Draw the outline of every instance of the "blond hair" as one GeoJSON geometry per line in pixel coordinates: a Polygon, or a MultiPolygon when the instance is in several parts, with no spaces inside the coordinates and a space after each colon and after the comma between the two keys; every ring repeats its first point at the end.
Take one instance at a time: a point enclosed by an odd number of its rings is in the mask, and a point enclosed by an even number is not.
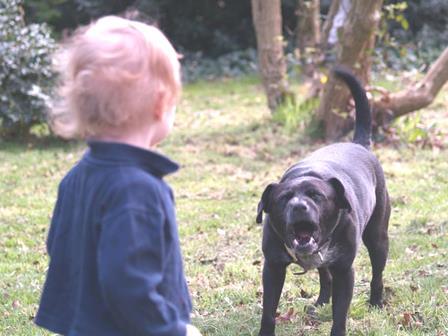
{"type": "Polygon", "coordinates": [[[132,129],[151,119],[151,109],[160,95],[164,95],[165,101],[169,104],[174,105],[181,91],[180,68],[177,53],[162,32],[153,26],[113,16],[109,16],[100,19],[89,26],[78,29],[72,37],[64,44],[55,57],[55,65],[61,76],[59,89],[49,112],[50,124],[55,133],[66,138],[95,136],[111,130],[132,129]]]}

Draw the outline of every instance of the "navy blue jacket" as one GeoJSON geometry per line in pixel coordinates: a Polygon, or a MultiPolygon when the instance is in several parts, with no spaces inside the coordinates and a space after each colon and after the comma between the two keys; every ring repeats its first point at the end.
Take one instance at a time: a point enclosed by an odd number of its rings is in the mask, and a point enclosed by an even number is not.
{"type": "Polygon", "coordinates": [[[185,336],[191,310],[191,302],[185,278],[176,222],[172,191],[162,178],[167,174],[175,172],[178,168],[177,164],[156,153],[124,144],[100,142],[89,142],[89,149],[78,164],[66,175],[60,184],[56,203],[47,242],[47,249],[51,260],[35,323],[58,334],[74,336],[185,336]]]}

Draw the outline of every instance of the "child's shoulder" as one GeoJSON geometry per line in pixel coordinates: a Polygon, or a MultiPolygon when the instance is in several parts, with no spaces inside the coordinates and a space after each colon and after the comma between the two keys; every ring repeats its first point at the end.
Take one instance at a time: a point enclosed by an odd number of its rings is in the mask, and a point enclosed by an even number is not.
{"type": "Polygon", "coordinates": [[[129,208],[147,210],[158,208],[166,201],[166,191],[163,185],[159,181],[149,174],[139,171],[135,171],[131,169],[125,169],[120,171],[114,179],[109,181],[103,194],[103,199],[112,209],[129,208]],[[124,173],[129,171],[130,175],[124,173]]]}
{"type": "Polygon", "coordinates": [[[165,188],[165,183],[160,179],[149,172],[137,166],[129,165],[118,165],[100,166],[92,165],[83,158],[83,159],[70,169],[62,179],[59,188],[67,188],[76,190],[85,186],[92,190],[99,190],[104,195],[112,193],[145,192],[149,194],[156,194],[165,188]]]}
{"type": "Polygon", "coordinates": [[[137,167],[127,166],[123,166],[125,167],[120,167],[109,172],[109,174],[104,178],[109,182],[109,186],[114,189],[118,192],[121,190],[129,190],[136,191],[140,190],[149,191],[155,191],[159,189],[163,186],[164,182],[158,178],[146,171],[137,167]]]}
{"type": "Polygon", "coordinates": [[[163,181],[141,168],[134,166],[117,166],[117,167],[108,169],[106,172],[101,172],[100,177],[104,186],[109,192],[118,193],[130,193],[134,194],[139,193],[145,193],[151,195],[155,195],[161,192],[163,188],[163,181]]]}

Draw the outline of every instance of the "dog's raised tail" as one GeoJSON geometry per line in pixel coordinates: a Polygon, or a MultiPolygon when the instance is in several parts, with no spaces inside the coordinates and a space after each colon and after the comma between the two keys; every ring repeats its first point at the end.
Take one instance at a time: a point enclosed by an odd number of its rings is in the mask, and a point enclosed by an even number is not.
{"type": "Polygon", "coordinates": [[[353,142],[361,145],[369,149],[371,142],[371,129],[372,125],[370,105],[365,91],[362,85],[349,69],[342,66],[338,66],[333,69],[335,76],[343,81],[344,81],[349,88],[353,97],[355,104],[355,126],[353,142]]]}

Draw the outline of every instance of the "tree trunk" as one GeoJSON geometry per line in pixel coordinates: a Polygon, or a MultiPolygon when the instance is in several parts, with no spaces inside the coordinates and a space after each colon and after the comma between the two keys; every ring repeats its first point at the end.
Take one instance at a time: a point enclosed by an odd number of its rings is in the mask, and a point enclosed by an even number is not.
{"type": "Polygon", "coordinates": [[[383,126],[393,119],[425,107],[432,103],[438,93],[448,80],[448,47],[443,52],[430,68],[426,75],[417,83],[403,90],[396,93],[385,93],[380,99],[373,102],[374,121],[377,126],[383,126]]]}
{"type": "Polygon", "coordinates": [[[283,48],[284,43],[282,33],[281,0],[251,0],[252,4],[252,12],[257,41],[259,67],[269,106],[271,112],[275,112],[276,108],[284,101],[286,96],[289,96],[288,85],[286,73],[286,65],[283,48]]]}
{"type": "MultiPolygon", "coordinates": [[[[352,0],[349,14],[343,27],[341,36],[339,37],[338,46],[337,63],[350,67],[365,85],[368,81],[368,77],[370,72],[370,59],[371,53],[375,40],[375,32],[380,21],[382,0],[352,0]]],[[[353,117],[347,111],[348,104],[351,97],[348,90],[345,86],[339,84],[331,74],[328,81],[325,85],[320,105],[317,111],[317,118],[322,127],[324,137],[329,140],[336,140],[352,129],[353,125],[353,117]]]]}
{"type": "Polygon", "coordinates": [[[313,78],[316,65],[320,57],[320,12],[320,0],[298,0],[298,24],[296,30],[296,40],[297,46],[300,52],[300,60],[304,74],[309,77],[313,78]]]}
{"type": "Polygon", "coordinates": [[[339,9],[340,0],[332,0],[330,8],[325,21],[322,27],[322,34],[321,43],[322,49],[324,53],[327,48],[330,31],[333,25],[334,18],[336,15],[339,9]]]}

